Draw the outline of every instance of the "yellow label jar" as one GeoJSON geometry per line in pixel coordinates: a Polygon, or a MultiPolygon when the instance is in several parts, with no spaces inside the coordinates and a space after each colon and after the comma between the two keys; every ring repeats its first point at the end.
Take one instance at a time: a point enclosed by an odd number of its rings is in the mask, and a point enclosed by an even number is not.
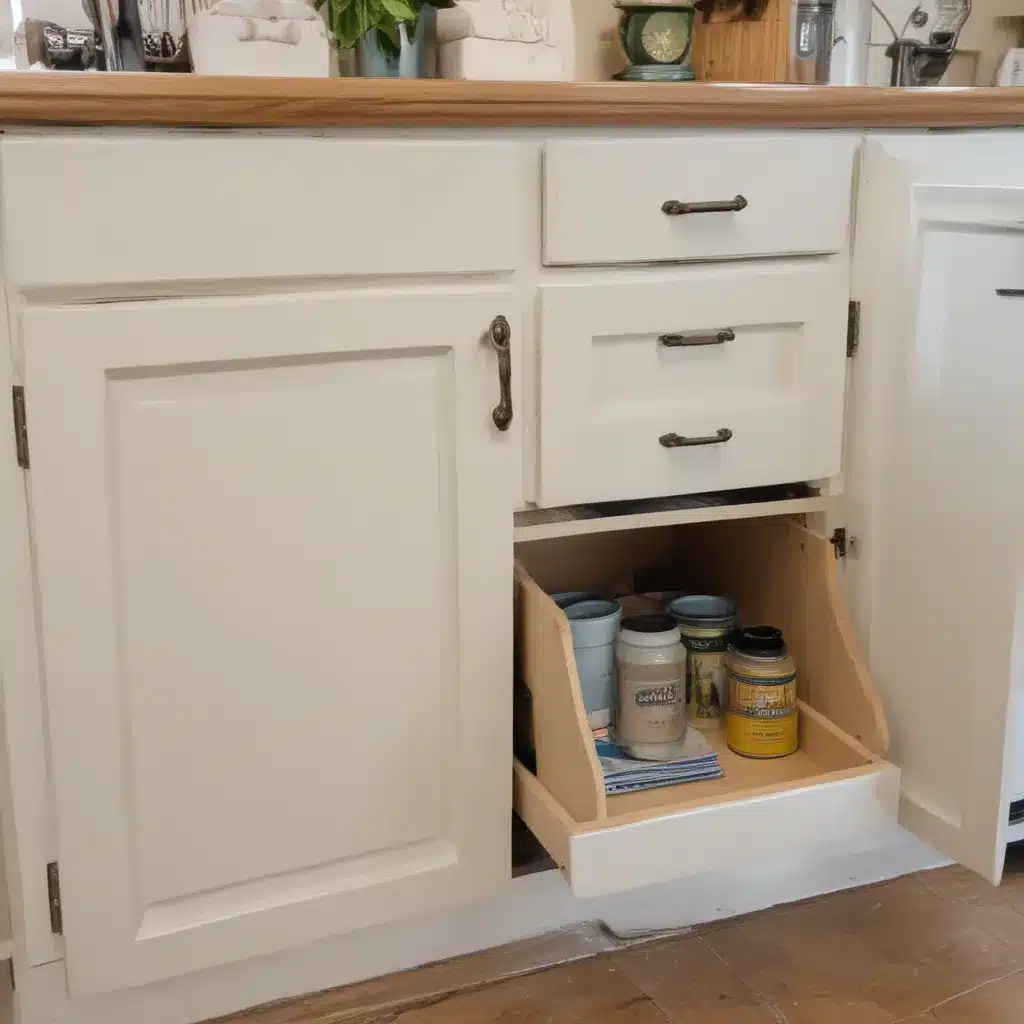
{"type": "Polygon", "coordinates": [[[798,749],[798,719],[795,665],[787,649],[782,631],[771,627],[749,627],[738,631],[730,637],[726,655],[726,665],[729,676],[729,704],[726,727],[726,737],[729,748],[742,756],[766,759],[790,755],[798,749]]]}

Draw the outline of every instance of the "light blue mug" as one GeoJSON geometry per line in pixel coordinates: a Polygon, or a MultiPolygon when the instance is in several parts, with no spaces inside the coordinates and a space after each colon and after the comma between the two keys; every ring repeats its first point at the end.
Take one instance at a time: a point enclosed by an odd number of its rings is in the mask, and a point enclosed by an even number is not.
{"type": "Polygon", "coordinates": [[[585,592],[556,594],[552,597],[568,618],[573,641],[574,652],[585,708],[591,728],[604,728],[611,724],[616,688],[615,661],[615,643],[622,615],[622,609],[618,602],[585,592]]]}

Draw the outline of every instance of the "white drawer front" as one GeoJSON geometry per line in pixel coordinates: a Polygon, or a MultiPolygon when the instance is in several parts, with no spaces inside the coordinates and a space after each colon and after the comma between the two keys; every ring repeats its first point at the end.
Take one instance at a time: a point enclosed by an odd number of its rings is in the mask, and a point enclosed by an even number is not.
{"type": "Polygon", "coordinates": [[[348,275],[498,271],[513,269],[517,250],[516,164],[514,143],[202,135],[58,135],[6,137],[2,143],[4,241],[7,278],[18,288],[348,275]]]}
{"type": "Polygon", "coordinates": [[[809,265],[783,268],[724,268],[694,270],[549,286],[542,290],[541,380],[541,503],[547,506],[682,494],[804,481],[832,476],[840,470],[845,369],[845,339],[849,282],[846,268],[809,265]]]}
{"type": "Polygon", "coordinates": [[[645,261],[704,260],[739,257],[838,252],[845,245],[850,217],[853,158],[859,142],[855,136],[802,133],[789,135],[709,135],[688,138],[598,141],[583,140],[548,143],[545,152],[545,264],[606,264],[645,261]],[[743,196],[743,210],[670,214],[663,211],[664,203],[725,203],[743,196]]]}
{"type": "Polygon", "coordinates": [[[705,805],[645,816],[639,813],[633,821],[572,824],[535,777],[519,765],[516,769],[517,808],[546,846],[553,846],[575,897],[590,898],[716,870],[749,866],[752,848],[776,858],[813,855],[826,849],[853,848],[894,829],[900,793],[900,769],[886,761],[871,766],[834,773],[835,778],[822,777],[811,784],[781,784],[758,795],[726,802],[708,801],[705,805]],[[541,808],[551,811],[549,818],[541,808]]]}

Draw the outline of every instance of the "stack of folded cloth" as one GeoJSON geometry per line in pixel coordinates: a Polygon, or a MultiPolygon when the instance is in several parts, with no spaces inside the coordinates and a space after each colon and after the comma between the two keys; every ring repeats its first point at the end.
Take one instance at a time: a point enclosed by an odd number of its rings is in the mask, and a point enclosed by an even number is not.
{"type": "Polygon", "coordinates": [[[697,729],[688,729],[680,756],[672,761],[660,762],[634,760],[610,739],[595,737],[596,751],[604,773],[606,793],[612,795],[724,777],[717,755],[697,729]]]}

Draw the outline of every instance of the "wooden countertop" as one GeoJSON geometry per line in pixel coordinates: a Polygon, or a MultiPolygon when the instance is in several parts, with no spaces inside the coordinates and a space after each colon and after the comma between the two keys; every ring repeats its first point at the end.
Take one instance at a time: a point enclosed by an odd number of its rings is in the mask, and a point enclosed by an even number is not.
{"type": "Polygon", "coordinates": [[[579,126],[929,128],[1024,126],[1024,88],[913,89],[681,84],[570,83],[473,83],[427,80],[237,78],[180,74],[16,73],[0,74],[0,125],[152,125],[226,127],[475,126],[579,126]]]}

